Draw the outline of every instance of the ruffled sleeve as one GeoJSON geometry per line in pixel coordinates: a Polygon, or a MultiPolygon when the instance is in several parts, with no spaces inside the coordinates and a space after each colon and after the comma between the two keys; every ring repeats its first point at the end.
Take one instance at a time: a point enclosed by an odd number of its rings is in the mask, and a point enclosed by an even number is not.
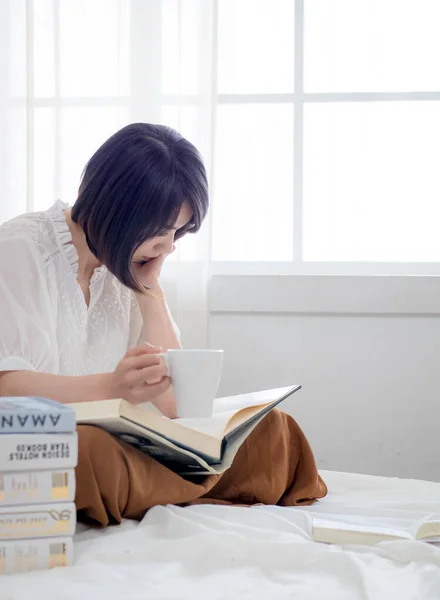
{"type": "Polygon", "coordinates": [[[47,214],[52,222],[56,233],[57,241],[57,246],[65,256],[70,266],[72,271],[76,276],[78,272],[78,267],[79,257],[76,249],[72,241],[72,236],[63,211],[70,207],[59,199],[54,205],[47,210],[47,214]]]}
{"type": "Polygon", "coordinates": [[[37,244],[21,236],[12,236],[0,239],[0,371],[17,370],[34,370],[44,372],[56,372],[57,368],[56,340],[54,333],[56,317],[53,312],[45,278],[43,258],[37,244]]]}

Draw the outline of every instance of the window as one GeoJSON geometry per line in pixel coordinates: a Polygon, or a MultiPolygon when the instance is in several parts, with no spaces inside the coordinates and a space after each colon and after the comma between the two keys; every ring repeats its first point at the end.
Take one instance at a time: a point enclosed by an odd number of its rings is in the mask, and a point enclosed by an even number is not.
{"type": "Polygon", "coordinates": [[[80,175],[88,158],[107,137],[130,121],[130,49],[129,45],[130,19],[129,3],[114,0],[32,0],[32,11],[28,17],[31,23],[33,46],[31,50],[33,74],[31,81],[30,98],[34,108],[32,118],[33,156],[32,173],[33,177],[32,204],[36,211],[45,208],[58,197],[69,203],[74,201],[80,175]]]}
{"type": "Polygon", "coordinates": [[[31,20],[33,47],[33,77],[28,86],[28,102],[32,107],[33,181],[32,206],[43,209],[57,196],[71,202],[85,161],[103,139],[127,122],[141,118],[176,126],[201,148],[213,175],[212,253],[218,273],[436,272],[440,256],[440,170],[440,35],[440,3],[435,0],[168,0],[149,2],[138,0],[33,0],[31,20]],[[199,121],[203,116],[198,101],[209,93],[214,100],[213,137],[199,135],[199,121]],[[214,48],[214,56],[205,59],[204,48],[214,48]]]}
{"type": "Polygon", "coordinates": [[[440,237],[436,230],[440,217],[440,181],[437,167],[440,157],[440,71],[436,63],[440,53],[440,39],[437,26],[440,21],[440,4],[434,0],[311,0],[264,2],[219,0],[219,115],[216,212],[214,227],[214,257],[220,260],[259,261],[256,265],[242,265],[242,270],[257,273],[434,272],[440,257],[440,237]],[[227,231],[232,243],[222,243],[227,231]],[[277,261],[264,268],[260,261],[277,261]]]}

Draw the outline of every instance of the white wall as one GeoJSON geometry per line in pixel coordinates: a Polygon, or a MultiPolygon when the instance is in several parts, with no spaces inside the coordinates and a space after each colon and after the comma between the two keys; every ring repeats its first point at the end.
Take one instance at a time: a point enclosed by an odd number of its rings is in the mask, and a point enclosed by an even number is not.
{"type": "Polygon", "coordinates": [[[225,369],[220,391],[223,395],[300,383],[304,389],[286,403],[284,408],[298,420],[312,444],[320,468],[440,481],[440,315],[297,314],[260,312],[235,313],[230,306],[226,312],[213,312],[210,323],[210,346],[225,348],[225,369]]]}

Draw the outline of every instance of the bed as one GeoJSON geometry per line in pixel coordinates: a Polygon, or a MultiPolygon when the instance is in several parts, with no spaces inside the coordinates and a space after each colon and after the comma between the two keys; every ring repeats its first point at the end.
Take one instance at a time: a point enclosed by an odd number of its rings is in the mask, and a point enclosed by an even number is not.
{"type": "MultiPolygon", "coordinates": [[[[252,509],[217,506],[198,506],[184,509],[170,506],[153,508],[140,524],[130,521],[104,531],[92,530],[80,525],[75,536],[75,566],[70,568],[1,577],[0,582],[0,600],[16,600],[113,599],[193,600],[201,598],[218,599],[287,599],[390,600],[410,600],[440,599],[440,547],[409,541],[386,542],[373,547],[348,547],[328,546],[311,542],[298,532],[284,525],[282,518],[265,508],[252,509]]],[[[330,490],[328,497],[320,502],[365,506],[371,505],[440,512],[440,483],[436,483],[333,472],[322,472],[330,490]]],[[[295,510],[287,507],[278,511],[295,510]]]]}

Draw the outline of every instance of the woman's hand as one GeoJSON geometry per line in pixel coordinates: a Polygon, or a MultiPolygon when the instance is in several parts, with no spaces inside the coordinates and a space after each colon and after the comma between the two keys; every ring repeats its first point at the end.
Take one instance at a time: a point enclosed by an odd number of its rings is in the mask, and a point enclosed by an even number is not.
{"type": "Polygon", "coordinates": [[[159,279],[162,268],[166,255],[160,255],[157,257],[152,259],[145,263],[139,262],[133,262],[133,270],[138,281],[144,288],[152,290],[157,290],[160,288],[159,279]]]}
{"type": "MultiPolygon", "coordinates": [[[[145,262],[143,261],[138,262],[135,260],[132,264],[134,273],[139,283],[148,290],[161,292],[159,280],[163,265],[165,260],[169,254],[160,254],[160,255],[145,262]]],[[[172,253],[175,249],[175,245],[173,247],[172,253]]]]}
{"type": "Polygon", "coordinates": [[[123,398],[133,404],[139,404],[148,402],[154,400],[169,389],[171,384],[164,361],[157,354],[161,352],[161,348],[144,345],[141,345],[129,350],[111,375],[109,394],[108,398],[123,398]]]}

